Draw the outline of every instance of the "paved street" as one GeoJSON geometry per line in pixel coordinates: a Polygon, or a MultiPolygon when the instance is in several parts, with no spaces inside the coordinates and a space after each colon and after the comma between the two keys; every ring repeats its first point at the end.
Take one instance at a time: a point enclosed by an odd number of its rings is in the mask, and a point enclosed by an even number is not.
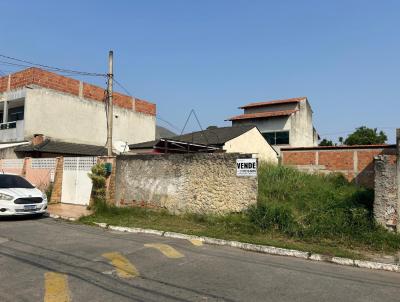
{"type": "Polygon", "coordinates": [[[198,242],[165,238],[155,236],[119,233],[92,227],[43,218],[39,219],[0,220],[0,301],[59,301],[234,301],[400,301],[400,274],[340,266],[291,258],[259,254],[226,247],[202,245],[198,242]]]}

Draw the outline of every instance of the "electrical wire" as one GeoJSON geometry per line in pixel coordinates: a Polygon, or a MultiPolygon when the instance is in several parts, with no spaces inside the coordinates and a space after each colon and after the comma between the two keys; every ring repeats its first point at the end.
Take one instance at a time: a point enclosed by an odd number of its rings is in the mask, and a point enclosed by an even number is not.
{"type": "MultiPolygon", "coordinates": [[[[175,130],[179,132],[180,130],[180,128],[176,126],[167,120],[162,117],[158,114],[157,113],[156,118],[165,123],[175,130]]],[[[114,77],[113,79],[116,84],[128,95],[134,99],[136,98],[131,94],[127,88],[126,88],[114,77]]]]}
{"type": "Polygon", "coordinates": [[[89,72],[79,71],[74,70],[70,69],[66,69],[42,64],[36,63],[30,61],[19,59],[1,54],[0,53],[0,57],[10,60],[22,63],[29,64],[27,65],[20,64],[2,61],[0,62],[16,66],[23,66],[27,67],[38,66],[50,70],[62,72],[67,72],[67,73],[83,75],[88,76],[101,76],[103,77],[108,75],[106,74],[89,72]]]}

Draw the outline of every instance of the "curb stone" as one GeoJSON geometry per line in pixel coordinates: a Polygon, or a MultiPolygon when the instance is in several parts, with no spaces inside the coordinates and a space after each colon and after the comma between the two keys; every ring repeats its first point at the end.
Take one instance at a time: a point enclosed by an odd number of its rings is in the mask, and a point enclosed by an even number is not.
{"type": "MultiPolygon", "coordinates": [[[[102,228],[122,232],[148,234],[157,235],[163,237],[188,240],[195,239],[207,244],[223,246],[228,246],[245,250],[267,254],[294,257],[314,261],[326,262],[340,265],[371,269],[388,271],[393,272],[400,273],[400,266],[395,264],[391,264],[369,261],[359,260],[355,260],[347,258],[337,257],[333,257],[321,254],[314,254],[310,252],[305,252],[297,250],[281,248],[276,247],[239,242],[201,236],[190,235],[179,233],[156,230],[152,229],[134,228],[115,226],[109,225],[106,223],[100,223],[94,222],[93,224],[102,228]]],[[[76,218],[61,216],[53,214],[49,214],[49,217],[56,219],[63,219],[72,221],[76,221],[76,218]]]]}
{"type": "Polygon", "coordinates": [[[204,243],[212,245],[228,246],[245,250],[267,254],[294,257],[314,261],[326,262],[340,265],[388,271],[400,273],[400,266],[395,264],[389,264],[370,261],[356,260],[339,257],[333,257],[321,254],[314,254],[310,252],[305,252],[297,250],[281,248],[270,246],[259,245],[226,240],[208,237],[183,234],[182,233],[168,232],[150,229],[124,227],[112,226],[105,223],[95,223],[94,224],[100,227],[118,231],[134,233],[138,233],[158,235],[163,237],[188,240],[195,239],[202,241],[204,243]]]}

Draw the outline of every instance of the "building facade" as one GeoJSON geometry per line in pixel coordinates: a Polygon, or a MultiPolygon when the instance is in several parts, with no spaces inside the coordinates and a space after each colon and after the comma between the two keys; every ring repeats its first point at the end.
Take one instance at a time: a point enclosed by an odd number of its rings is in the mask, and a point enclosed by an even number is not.
{"type": "MultiPolygon", "coordinates": [[[[12,142],[29,141],[38,134],[43,135],[52,140],[57,141],[103,146],[105,145],[107,136],[107,127],[103,88],[37,68],[29,68],[0,78],[0,142],[12,142]]],[[[113,97],[114,108],[113,131],[113,143],[118,142],[137,143],[154,139],[156,123],[156,105],[149,102],[114,92],[113,97]]]]}
{"type": "Polygon", "coordinates": [[[282,147],[305,147],[318,145],[318,135],[313,125],[312,116],[313,112],[309,103],[306,97],[295,98],[265,102],[252,103],[239,107],[244,110],[244,113],[227,119],[232,122],[232,126],[245,125],[253,125],[257,127],[268,142],[278,150],[282,147]]]}

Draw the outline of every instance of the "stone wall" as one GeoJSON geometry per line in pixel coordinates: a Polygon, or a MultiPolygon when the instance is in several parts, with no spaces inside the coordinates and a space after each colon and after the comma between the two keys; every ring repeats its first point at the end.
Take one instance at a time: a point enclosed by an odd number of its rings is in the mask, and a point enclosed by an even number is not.
{"type": "Polygon", "coordinates": [[[375,187],[374,210],[374,218],[378,223],[391,230],[399,232],[400,230],[400,221],[399,217],[400,209],[400,129],[396,129],[396,155],[394,159],[393,156],[382,155],[375,157],[375,187]]]}
{"type": "Polygon", "coordinates": [[[374,212],[374,219],[380,224],[390,229],[394,230],[399,229],[398,226],[399,223],[398,218],[398,195],[397,172],[396,162],[394,162],[388,155],[381,155],[375,158],[375,189],[374,212]]]}
{"type": "Polygon", "coordinates": [[[342,173],[348,180],[360,185],[372,188],[374,187],[374,157],[381,155],[387,155],[393,161],[396,157],[396,145],[370,145],[368,146],[338,146],[320,147],[298,148],[283,148],[281,151],[281,156],[280,160],[281,164],[295,167],[301,171],[313,173],[342,173]]]}
{"type": "Polygon", "coordinates": [[[115,197],[117,206],[138,206],[167,209],[171,213],[179,214],[186,213],[208,213],[219,214],[242,211],[257,201],[257,177],[236,177],[236,158],[251,157],[251,155],[241,155],[234,153],[215,153],[213,154],[200,154],[122,155],[117,157],[116,172],[116,184],[115,197]]]}

